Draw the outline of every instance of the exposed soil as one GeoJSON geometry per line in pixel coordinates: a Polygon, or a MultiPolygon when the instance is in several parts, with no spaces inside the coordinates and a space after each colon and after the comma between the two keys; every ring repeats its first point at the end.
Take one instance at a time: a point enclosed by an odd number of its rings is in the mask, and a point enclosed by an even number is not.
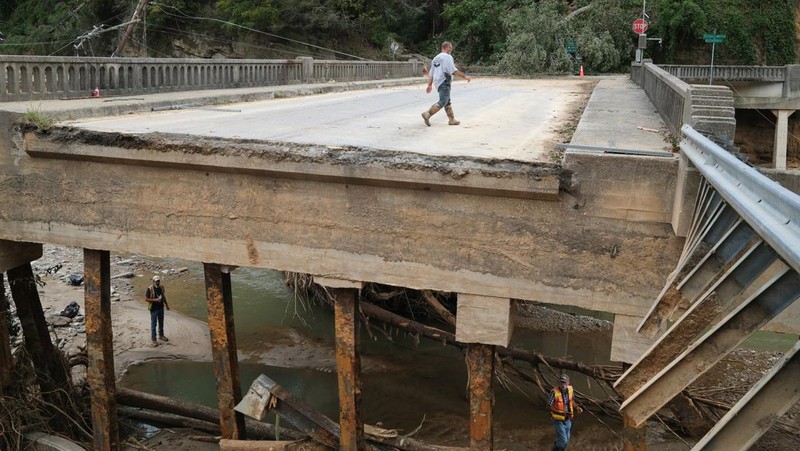
{"type": "MultiPolygon", "coordinates": [[[[775,117],[770,111],[741,109],[736,111],[736,130],[735,143],[741,152],[748,157],[748,162],[756,166],[767,167],[771,165],[773,159],[772,155],[775,139],[775,117]]],[[[789,117],[789,125],[787,147],[787,169],[800,169],[800,120],[794,115],[789,117]]]]}

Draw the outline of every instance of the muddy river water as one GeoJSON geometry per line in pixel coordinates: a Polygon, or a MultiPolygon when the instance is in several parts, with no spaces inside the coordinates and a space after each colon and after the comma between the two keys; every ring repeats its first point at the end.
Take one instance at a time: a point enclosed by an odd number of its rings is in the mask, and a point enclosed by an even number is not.
{"type": "MultiPolygon", "coordinates": [[[[259,374],[265,374],[334,420],[338,420],[338,400],[334,353],[333,313],[324,307],[307,308],[286,288],[279,272],[240,267],[232,273],[234,316],[244,392],[259,374]]],[[[414,338],[396,330],[377,327],[368,333],[362,328],[363,413],[365,422],[407,433],[423,425],[414,438],[438,445],[468,446],[468,404],[466,368],[460,351],[431,340],[414,338]]],[[[493,412],[495,449],[551,449],[553,432],[543,395],[529,383],[505,388],[495,380],[496,401],[493,412]]],[[[216,407],[215,382],[211,364],[169,360],[148,362],[129,368],[119,385],[126,387],[216,407]]],[[[547,333],[515,329],[512,346],[540,352],[544,355],[600,364],[608,363],[610,338],[598,333],[584,334],[547,333]]],[[[206,321],[206,307],[202,265],[183,262],[166,262],[173,267],[190,266],[181,277],[165,281],[172,309],[200,320],[206,321]]],[[[615,420],[585,414],[577,420],[571,445],[576,449],[621,449],[621,425],[615,420]]],[[[689,449],[686,445],[667,435],[653,434],[651,449],[689,449]]],[[[602,396],[603,388],[573,374],[576,389],[602,396]]],[[[146,281],[139,281],[136,291],[143,291],[146,281]]],[[[530,367],[520,365],[527,372],[530,367]]]]}

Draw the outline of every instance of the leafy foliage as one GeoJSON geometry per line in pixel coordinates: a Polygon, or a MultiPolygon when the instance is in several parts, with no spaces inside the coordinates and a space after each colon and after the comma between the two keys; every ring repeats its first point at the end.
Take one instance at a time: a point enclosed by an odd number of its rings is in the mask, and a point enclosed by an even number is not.
{"type": "Polygon", "coordinates": [[[575,70],[576,65],[584,65],[588,69],[599,71],[621,70],[630,59],[632,48],[629,32],[630,12],[629,2],[618,0],[600,0],[587,4],[587,8],[569,14],[563,2],[556,0],[544,0],[540,2],[531,2],[509,14],[506,24],[509,31],[506,49],[500,60],[500,67],[511,74],[528,75],[535,73],[566,73],[575,70]],[[577,51],[574,56],[567,53],[566,42],[575,42],[577,51]]]}
{"type": "MultiPolygon", "coordinates": [[[[175,56],[290,57],[308,55],[320,58],[344,57],[344,52],[377,59],[401,57],[401,50],[433,56],[444,39],[455,42],[459,64],[497,64],[511,73],[520,75],[575,72],[579,64],[598,72],[625,70],[634,53],[635,39],[629,24],[641,14],[642,0],[185,0],[157,0],[148,2],[146,43],[141,25],[126,49],[129,55],[144,54],[148,48],[151,56],[175,56]],[[564,46],[574,42],[577,52],[568,54],[564,46]]],[[[653,0],[647,3],[650,28],[647,35],[663,39],[663,45],[650,44],[646,55],[661,63],[696,63],[710,52],[701,35],[715,31],[727,35],[726,42],[716,47],[719,64],[789,64],[795,61],[795,1],[785,0],[653,0]]],[[[7,38],[0,52],[11,53],[106,56],[113,51],[136,4],[137,0],[3,0],[0,4],[0,30],[7,38]]]]}
{"type": "Polygon", "coordinates": [[[491,61],[494,55],[505,39],[503,20],[510,2],[506,0],[464,0],[446,5],[444,6],[443,15],[448,24],[447,37],[458,47],[460,57],[468,61],[481,63],[491,61]]]}
{"type": "Polygon", "coordinates": [[[664,50],[654,52],[656,59],[668,63],[696,63],[696,53],[687,50],[702,50],[704,54],[710,52],[703,40],[703,35],[714,32],[727,35],[725,42],[716,46],[718,62],[722,64],[754,64],[781,65],[794,63],[796,57],[795,44],[796,32],[795,17],[796,1],[782,0],[765,2],[758,0],[659,0],[656,10],[650,15],[654,17],[651,35],[661,36],[664,40],[664,50]]]}

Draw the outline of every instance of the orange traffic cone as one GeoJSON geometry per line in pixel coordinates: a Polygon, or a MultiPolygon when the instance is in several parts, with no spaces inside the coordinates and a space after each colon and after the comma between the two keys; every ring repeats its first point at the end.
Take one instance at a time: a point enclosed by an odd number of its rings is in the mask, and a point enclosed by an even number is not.
{"type": "Polygon", "coordinates": [[[579,77],[584,77],[584,70],[582,65],[580,66],[579,77]]]}

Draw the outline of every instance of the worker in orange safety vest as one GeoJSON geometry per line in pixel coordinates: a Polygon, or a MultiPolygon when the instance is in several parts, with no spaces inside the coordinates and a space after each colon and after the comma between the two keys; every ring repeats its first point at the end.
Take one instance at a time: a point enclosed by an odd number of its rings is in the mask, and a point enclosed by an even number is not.
{"type": "Polygon", "coordinates": [[[555,451],[563,451],[569,443],[573,419],[574,415],[582,412],[581,408],[575,405],[574,398],[574,389],[569,383],[569,376],[565,374],[561,374],[559,385],[552,389],[548,400],[548,405],[550,409],[550,413],[553,420],[556,434],[556,438],[553,449],[555,451]]]}

